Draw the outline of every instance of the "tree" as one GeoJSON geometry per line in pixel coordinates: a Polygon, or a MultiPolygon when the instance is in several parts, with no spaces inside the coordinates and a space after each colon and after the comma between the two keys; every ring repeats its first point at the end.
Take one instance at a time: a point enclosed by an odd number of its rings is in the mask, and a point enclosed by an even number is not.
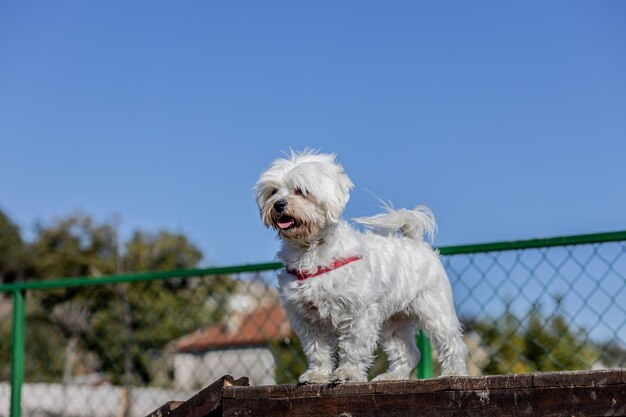
{"type": "MultiPolygon", "coordinates": [[[[161,362],[164,348],[171,341],[185,334],[218,321],[220,312],[219,307],[208,302],[210,298],[222,298],[232,290],[234,281],[228,276],[205,278],[179,278],[109,286],[93,286],[28,292],[27,313],[28,317],[25,372],[26,380],[51,381],[96,371],[108,375],[114,383],[166,383],[156,365],[161,362]],[[75,330],[77,319],[81,324],[80,332],[75,330]]],[[[50,279],[81,276],[94,277],[109,274],[196,268],[203,257],[201,252],[185,235],[163,231],[155,234],[137,230],[128,242],[119,242],[115,224],[96,221],[88,215],[79,214],[57,219],[37,226],[34,240],[26,245],[22,240],[18,230],[6,216],[0,216],[0,230],[9,230],[0,237],[0,243],[14,251],[24,249],[25,260],[32,263],[30,279],[50,279]]],[[[10,336],[10,326],[0,326],[1,335],[6,341],[10,336]]],[[[3,343],[0,356],[8,358],[9,353],[3,343]]],[[[8,369],[0,371],[2,377],[8,376],[8,369]]],[[[6,260],[0,267],[9,270],[6,260]]]]}
{"type": "Polygon", "coordinates": [[[151,234],[140,231],[136,231],[130,240],[126,245],[126,249],[123,258],[123,266],[125,271],[130,272],[186,269],[195,267],[202,258],[202,253],[197,247],[189,242],[186,236],[179,234],[173,234],[166,231],[162,231],[157,234],[151,234]]]}
{"type": "Polygon", "coordinates": [[[36,275],[34,279],[48,279],[66,277],[91,276],[97,276],[115,273],[116,267],[117,246],[115,229],[109,223],[98,224],[89,216],[82,214],[78,214],[63,218],[57,219],[49,225],[39,224],[36,229],[36,237],[31,246],[36,275]]]}
{"type": "Polygon", "coordinates": [[[584,329],[576,328],[568,324],[560,308],[560,298],[557,297],[557,313],[545,318],[541,313],[541,306],[537,304],[531,306],[525,320],[520,320],[508,309],[500,320],[496,322],[481,320],[474,321],[466,327],[473,329],[479,334],[490,353],[490,358],[482,372],[486,374],[524,373],[537,371],[573,370],[588,369],[600,357],[600,350],[592,344],[586,336],[584,329]]]}
{"type": "MultiPolygon", "coordinates": [[[[27,247],[22,239],[19,227],[0,209],[0,284],[6,284],[18,281],[22,281],[29,271],[30,267],[28,261],[27,247]]],[[[10,296],[0,293],[0,340],[4,340],[0,345],[0,380],[6,380],[10,377],[10,372],[8,364],[10,363],[10,343],[3,342],[11,340],[11,323],[12,311],[10,302],[8,301],[10,296]]]]}
{"type": "Polygon", "coordinates": [[[307,370],[307,362],[305,357],[298,337],[292,331],[290,336],[286,339],[281,341],[276,341],[269,343],[269,348],[273,354],[275,362],[275,373],[274,377],[277,384],[294,383],[298,383],[298,377],[307,370]]]}
{"type": "Polygon", "coordinates": [[[18,226],[10,220],[4,212],[0,209],[0,284],[23,280],[28,270],[26,247],[22,239],[18,226]]]}

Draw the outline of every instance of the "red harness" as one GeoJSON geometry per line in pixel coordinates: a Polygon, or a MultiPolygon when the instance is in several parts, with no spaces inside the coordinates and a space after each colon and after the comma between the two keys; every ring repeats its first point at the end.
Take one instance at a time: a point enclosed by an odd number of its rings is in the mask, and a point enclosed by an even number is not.
{"type": "Polygon", "coordinates": [[[355,256],[352,257],[336,260],[332,265],[324,267],[318,267],[316,271],[312,272],[308,272],[300,270],[288,269],[287,268],[287,272],[297,277],[298,281],[304,281],[307,279],[318,276],[323,274],[334,270],[352,262],[362,259],[362,256],[355,256]]]}

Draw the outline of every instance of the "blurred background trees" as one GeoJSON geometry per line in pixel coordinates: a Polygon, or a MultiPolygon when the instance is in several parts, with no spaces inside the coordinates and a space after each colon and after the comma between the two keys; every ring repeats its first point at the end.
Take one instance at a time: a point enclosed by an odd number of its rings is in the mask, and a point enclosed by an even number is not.
{"type": "Polygon", "coordinates": [[[2,210],[0,210],[0,283],[10,283],[16,281],[22,280],[29,270],[29,266],[27,262],[29,258],[26,253],[26,246],[23,241],[18,226],[14,224],[2,210]]]}
{"type": "Polygon", "coordinates": [[[585,330],[568,324],[565,316],[559,308],[551,314],[542,314],[541,304],[533,304],[527,313],[520,318],[508,309],[496,322],[483,319],[473,320],[465,326],[479,335],[483,348],[487,353],[485,362],[481,367],[484,374],[530,373],[536,371],[549,371],[583,369],[588,369],[590,365],[598,363],[601,357],[601,349],[590,341],[585,330]]]}
{"type": "MultiPolygon", "coordinates": [[[[213,276],[201,278],[178,278],[112,285],[55,289],[28,292],[27,312],[25,377],[27,381],[97,382],[98,378],[116,385],[172,385],[172,369],[168,354],[174,340],[223,321],[227,306],[234,293],[241,290],[254,299],[251,285],[236,286],[237,281],[229,276],[213,276]]],[[[196,268],[202,260],[203,254],[184,234],[165,231],[153,232],[137,230],[125,241],[120,240],[116,221],[100,222],[85,214],[75,214],[37,225],[32,238],[27,242],[15,223],[0,209],[0,283],[85,276],[96,277],[103,275],[196,268]]],[[[613,341],[595,342],[589,339],[586,329],[574,326],[559,306],[563,298],[556,297],[554,311],[544,312],[539,304],[529,305],[526,311],[514,313],[507,307],[504,312],[492,311],[464,321],[471,350],[468,360],[475,364],[474,372],[486,374],[521,373],[567,369],[587,369],[591,366],[619,366],[621,362],[602,362],[602,357],[624,358],[624,349],[613,341]]],[[[295,382],[304,369],[305,361],[297,337],[293,334],[286,339],[269,343],[276,364],[275,380],[280,383],[295,382]]],[[[9,378],[12,303],[0,292],[0,381],[9,378]]],[[[386,368],[386,357],[379,350],[369,376],[377,375],[386,368]]]]}
{"type": "MultiPolygon", "coordinates": [[[[207,303],[208,298],[231,292],[234,283],[228,276],[216,278],[211,285],[199,285],[196,278],[182,278],[132,284],[57,289],[28,293],[37,302],[27,302],[27,333],[25,373],[26,380],[49,381],[69,381],[82,375],[99,375],[116,383],[165,383],[167,371],[155,371],[154,361],[160,361],[168,342],[220,319],[218,306],[207,303]]],[[[202,252],[184,234],[165,231],[154,233],[136,230],[127,242],[120,242],[115,222],[98,222],[88,215],[75,214],[37,225],[32,242],[25,242],[19,229],[4,212],[0,211],[0,283],[9,283],[25,280],[55,279],[80,276],[95,277],[112,274],[197,268],[203,257],[202,252]]],[[[7,342],[0,344],[0,379],[9,379],[11,327],[11,303],[0,299],[0,338],[7,342]]]]}

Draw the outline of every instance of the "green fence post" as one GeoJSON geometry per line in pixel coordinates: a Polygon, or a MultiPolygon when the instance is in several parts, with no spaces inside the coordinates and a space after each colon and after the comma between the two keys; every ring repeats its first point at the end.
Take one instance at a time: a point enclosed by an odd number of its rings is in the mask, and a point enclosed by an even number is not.
{"type": "Polygon", "coordinates": [[[420,331],[417,337],[417,346],[420,351],[420,360],[417,367],[417,375],[419,379],[432,378],[433,374],[432,363],[432,351],[430,341],[428,337],[420,329],[420,331]]]}
{"type": "Polygon", "coordinates": [[[25,290],[18,289],[13,292],[13,317],[12,340],[11,379],[11,408],[10,417],[20,417],[21,413],[21,394],[23,381],[24,363],[25,335],[25,290]]]}

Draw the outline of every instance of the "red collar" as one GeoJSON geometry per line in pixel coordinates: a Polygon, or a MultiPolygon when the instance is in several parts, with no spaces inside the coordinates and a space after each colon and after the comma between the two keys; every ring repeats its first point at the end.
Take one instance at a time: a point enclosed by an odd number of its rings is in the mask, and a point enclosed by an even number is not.
{"type": "Polygon", "coordinates": [[[362,259],[362,256],[354,256],[348,258],[340,259],[333,262],[330,266],[324,267],[318,267],[316,271],[312,272],[308,272],[300,270],[288,269],[287,268],[287,272],[297,277],[298,281],[303,281],[309,278],[315,277],[322,274],[326,273],[341,267],[352,262],[362,259]]]}

